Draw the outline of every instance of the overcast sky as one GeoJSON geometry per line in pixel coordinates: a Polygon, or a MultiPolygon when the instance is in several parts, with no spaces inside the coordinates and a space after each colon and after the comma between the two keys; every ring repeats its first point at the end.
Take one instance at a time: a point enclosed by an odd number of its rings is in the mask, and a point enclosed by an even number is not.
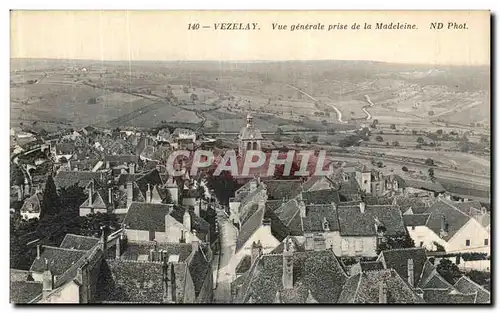
{"type": "Polygon", "coordinates": [[[403,63],[469,65],[483,65],[490,63],[490,17],[487,11],[424,11],[406,12],[318,11],[300,12],[267,11],[260,12],[226,11],[58,11],[13,11],[11,15],[11,58],[47,58],[113,60],[316,60],[320,59],[367,60],[403,63]],[[395,22],[417,24],[418,30],[382,30],[312,31],[272,31],[272,22],[283,24],[315,24],[319,22],[328,25],[338,23],[352,25],[355,21],[363,27],[364,23],[395,22]],[[260,31],[215,31],[213,25],[217,22],[259,22],[260,31]],[[447,22],[467,23],[467,30],[447,30],[447,22]],[[186,30],[190,22],[212,27],[195,31],[186,30]],[[430,30],[430,22],[443,22],[445,30],[430,30]]]}

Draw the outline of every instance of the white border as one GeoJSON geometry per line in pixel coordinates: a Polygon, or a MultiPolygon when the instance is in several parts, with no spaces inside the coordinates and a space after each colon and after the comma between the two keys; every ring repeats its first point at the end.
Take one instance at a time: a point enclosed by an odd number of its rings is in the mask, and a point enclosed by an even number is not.
{"type": "MultiPolygon", "coordinates": [[[[8,1],[3,0],[0,4],[1,10],[0,16],[2,47],[0,60],[2,60],[1,83],[0,93],[2,99],[6,102],[1,108],[0,116],[1,120],[0,125],[5,128],[0,137],[1,145],[5,152],[1,156],[1,164],[8,165],[8,149],[9,141],[7,128],[9,127],[9,92],[7,87],[9,80],[9,58],[10,53],[9,44],[9,9],[35,9],[39,10],[50,9],[99,9],[103,10],[122,9],[144,10],[149,9],[191,10],[198,9],[208,10],[213,9],[238,10],[252,9],[265,10],[301,10],[310,9],[334,10],[348,9],[399,10],[410,9],[417,10],[432,9],[437,10],[441,9],[468,10],[472,9],[481,10],[488,9],[498,14],[500,1],[496,0],[453,1],[439,2],[432,0],[406,1],[380,1],[360,0],[338,1],[304,0],[300,1],[290,0],[272,4],[269,0],[235,1],[224,1],[220,0],[204,1],[186,0],[175,2],[143,0],[139,1],[124,0],[105,3],[101,0],[72,1],[52,0],[38,1],[34,0],[8,1]]],[[[23,310],[27,308],[15,308],[9,304],[9,285],[8,260],[7,256],[9,249],[7,238],[9,238],[8,209],[8,197],[2,197],[4,205],[2,207],[4,227],[0,228],[2,232],[2,251],[7,252],[0,260],[2,264],[2,294],[1,304],[7,311],[23,310]]],[[[358,307],[348,308],[347,307],[324,307],[322,309],[342,311],[356,311],[365,310],[376,311],[390,309],[410,311],[418,310],[418,307],[358,307]]],[[[1,183],[1,190],[7,195],[8,185],[8,167],[1,183]]],[[[182,308],[186,310],[203,310],[225,308],[218,306],[211,307],[209,305],[201,308],[182,308]]],[[[256,307],[252,309],[271,311],[281,309],[276,307],[256,307]]],[[[306,309],[301,306],[295,307],[281,307],[288,311],[297,311],[306,309]]],[[[109,311],[124,310],[123,306],[118,307],[105,307],[109,311]]],[[[496,133],[495,138],[496,147],[500,142],[500,134],[496,133]]],[[[137,311],[144,310],[144,307],[134,307],[127,310],[137,311]]],[[[79,308],[85,310],[98,310],[103,309],[97,307],[79,308]]],[[[162,310],[177,310],[179,307],[171,308],[155,307],[162,310]]],[[[456,310],[456,307],[450,308],[438,307],[437,310],[456,310]]],[[[37,308],[37,310],[50,311],[55,306],[44,308],[37,308]]],[[[498,108],[495,112],[495,121],[500,120],[498,108]]],[[[495,33],[498,34],[498,19],[495,25],[495,33]]],[[[495,248],[499,247],[496,238],[494,239],[495,248]]],[[[237,307],[227,307],[227,309],[242,309],[237,307]]],[[[498,89],[498,80],[493,88],[498,89]]],[[[497,187],[494,191],[494,200],[496,197],[497,187]]],[[[62,307],[58,309],[71,309],[71,307],[62,307]]],[[[494,264],[495,269],[499,268],[494,264]]],[[[496,44],[495,40],[492,44],[496,44]]]]}

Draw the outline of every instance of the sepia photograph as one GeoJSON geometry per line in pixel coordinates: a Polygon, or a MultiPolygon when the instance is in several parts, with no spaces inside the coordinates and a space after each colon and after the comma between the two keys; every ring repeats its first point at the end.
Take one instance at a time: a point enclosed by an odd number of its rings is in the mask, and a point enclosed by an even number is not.
{"type": "Polygon", "coordinates": [[[11,10],[10,15],[10,303],[15,304],[353,304],[462,304],[491,305],[491,184],[491,124],[490,11],[133,11],[11,10]]]}

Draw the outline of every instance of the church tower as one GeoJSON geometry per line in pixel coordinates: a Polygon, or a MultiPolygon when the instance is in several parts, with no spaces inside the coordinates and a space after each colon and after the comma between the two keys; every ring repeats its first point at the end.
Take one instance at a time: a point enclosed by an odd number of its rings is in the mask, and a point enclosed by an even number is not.
{"type": "Polygon", "coordinates": [[[245,156],[246,151],[253,150],[261,150],[261,142],[263,138],[261,134],[260,130],[255,127],[253,121],[253,116],[249,113],[246,118],[246,126],[242,128],[238,136],[239,155],[245,156]]]}

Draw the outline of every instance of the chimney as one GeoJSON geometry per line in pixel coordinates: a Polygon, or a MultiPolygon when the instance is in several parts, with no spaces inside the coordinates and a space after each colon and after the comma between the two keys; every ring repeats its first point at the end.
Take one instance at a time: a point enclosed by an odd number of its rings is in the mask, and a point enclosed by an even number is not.
{"type": "Polygon", "coordinates": [[[257,182],[255,178],[254,180],[250,181],[250,193],[254,192],[257,188],[257,182]]]}
{"type": "Polygon", "coordinates": [[[311,233],[306,233],[305,236],[305,250],[308,251],[314,250],[314,235],[311,233]]]}
{"type": "Polygon", "coordinates": [[[52,273],[49,268],[48,261],[49,260],[45,259],[45,271],[44,269],[42,280],[43,278],[43,297],[46,297],[53,289],[54,281],[54,277],[52,273]]]}
{"type": "Polygon", "coordinates": [[[106,226],[101,226],[101,236],[100,241],[101,247],[105,257],[106,257],[107,251],[107,241],[106,226]]]}
{"type": "Polygon", "coordinates": [[[257,242],[253,242],[251,249],[251,264],[253,265],[256,260],[262,255],[262,245],[260,240],[256,243],[257,242]]]}
{"type": "Polygon", "coordinates": [[[322,227],[324,232],[328,232],[330,230],[328,221],[327,221],[326,217],[323,218],[322,227]]]}
{"type": "Polygon", "coordinates": [[[298,203],[300,212],[300,216],[301,218],[305,218],[306,216],[306,206],[304,200],[299,200],[298,203]]]}
{"type": "Polygon", "coordinates": [[[92,207],[93,205],[93,198],[94,188],[94,184],[93,179],[88,185],[88,192],[89,206],[92,207]]]}
{"type": "Polygon", "coordinates": [[[121,254],[121,247],[122,239],[122,235],[121,235],[116,239],[115,252],[115,258],[118,259],[120,258],[121,254]]]}
{"type": "Polygon", "coordinates": [[[109,203],[112,208],[113,206],[113,192],[112,188],[109,188],[108,191],[108,203],[109,203]]]}
{"type": "Polygon", "coordinates": [[[37,244],[37,257],[35,258],[40,259],[41,249],[41,245],[39,244],[37,244]]]}
{"type": "Polygon", "coordinates": [[[150,185],[148,182],[147,186],[148,188],[146,192],[146,201],[147,203],[151,203],[152,201],[152,194],[150,185]]]}
{"type": "Polygon", "coordinates": [[[420,288],[416,288],[418,289],[415,289],[415,291],[418,296],[423,299],[424,295],[424,291],[420,288]]]}
{"type": "Polygon", "coordinates": [[[413,258],[412,260],[411,258],[407,260],[407,270],[408,282],[412,288],[413,286],[414,288],[414,265],[413,258]]]}
{"type": "Polygon", "coordinates": [[[130,163],[129,166],[129,174],[135,174],[135,165],[134,163],[130,163]]]}
{"type": "Polygon", "coordinates": [[[128,209],[133,200],[133,182],[127,182],[127,207],[128,209]]]}
{"type": "Polygon", "coordinates": [[[387,304],[387,287],[385,281],[380,281],[379,284],[379,303],[382,304],[387,304]]]}
{"type": "Polygon", "coordinates": [[[359,207],[360,207],[360,211],[363,215],[364,214],[366,205],[364,202],[360,202],[359,207]]]}
{"type": "Polygon", "coordinates": [[[181,230],[181,236],[179,240],[180,243],[184,243],[186,242],[185,235],[185,230],[181,230]]]}
{"type": "Polygon", "coordinates": [[[106,161],[106,166],[105,164],[107,170],[108,169],[110,168],[110,161],[106,161]]]}
{"type": "Polygon", "coordinates": [[[17,195],[18,201],[22,201],[23,199],[23,189],[22,185],[18,185],[17,188],[17,195]]]}
{"type": "Polygon", "coordinates": [[[293,253],[291,245],[291,239],[287,238],[284,249],[283,254],[283,270],[282,277],[283,289],[293,289],[293,253]]]}
{"type": "Polygon", "coordinates": [[[173,264],[171,263],[164,262],[163,265],[163,280],[164,284],[163,293],[163,302],[166,303],[176,303],[176,295],[175,274],[173,266],[173,264]]]}
{"type": "Polygon", "coordinates": [[[446,236],[447,234],[447,227],[446,218],[443,214],[441,217],[440,238],[441,236],[441,238],[446,236]]]}
{"type": "Polygon", "coordinates": [[[197,231],[193,229],[192,234],[193,232],[193,236],[191,241],[192,245],[192,250],[194,251],[198,251],[200,245],[199,240],[197,236],[197,231]]]}
{"type": "Polygon", "coordinates": [[[183,216],[183,226],[188,230],[186,231],[191,231],[191,217],[188,211],[188,209],[186,209],[183,216]]]}

